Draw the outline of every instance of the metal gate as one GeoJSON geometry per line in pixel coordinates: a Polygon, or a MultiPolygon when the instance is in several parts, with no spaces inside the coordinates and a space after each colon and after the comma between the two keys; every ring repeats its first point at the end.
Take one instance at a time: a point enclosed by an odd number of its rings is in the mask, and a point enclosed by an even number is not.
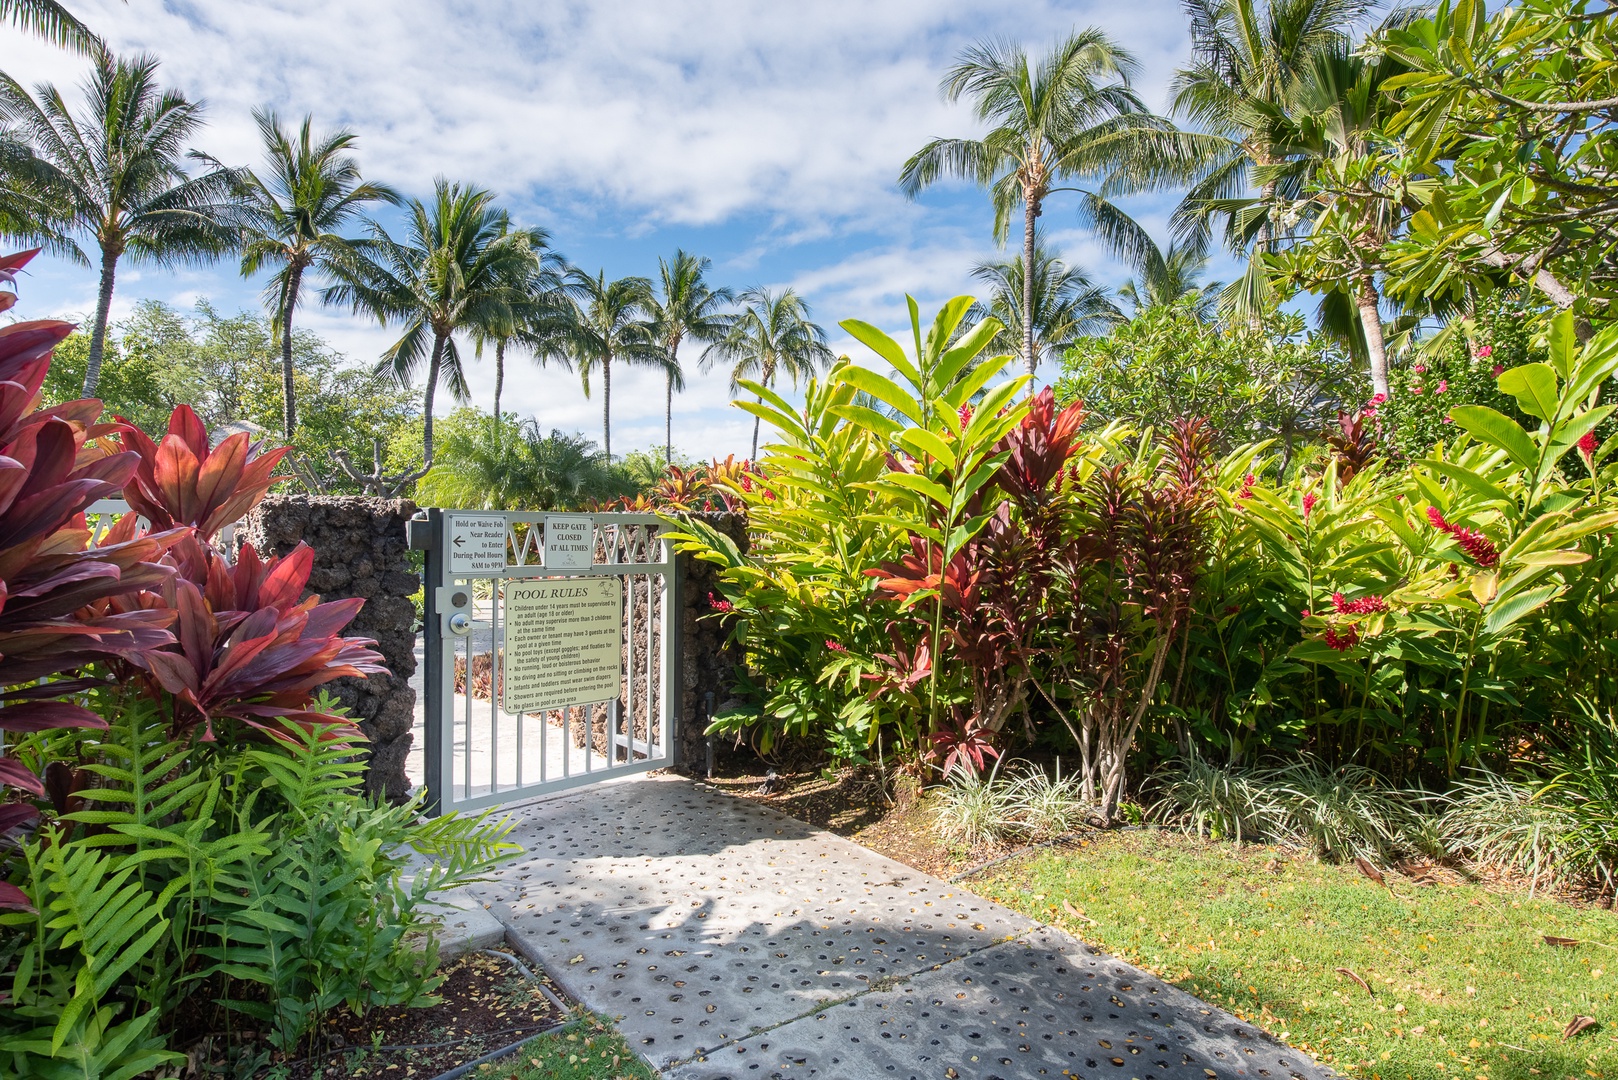
{"type": "Polygon", "coordinates": [[[566,514],[432,510],[411,523],[411,546],[426,550],[424,638],[424,776],[430,813],[473,809],[535,797],[673,763],[673,722],[679,699],[678,658],[680,615],[674,554],[663,523],[653,515],[624,513],[566,514]]]}

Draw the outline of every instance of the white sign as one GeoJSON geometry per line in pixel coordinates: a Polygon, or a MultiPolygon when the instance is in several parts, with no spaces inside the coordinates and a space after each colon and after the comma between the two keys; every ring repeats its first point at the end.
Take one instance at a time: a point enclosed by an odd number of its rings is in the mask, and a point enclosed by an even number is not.
{"type": "Polygon", "coordinates": [[[589,515],[546,514],[544,520],[544,552],[543,565],[549,569],[587,569],[593,564],[594,546],[594,519],[589,515]]]}
{"type": "Polygon", "coordinates": [[[507,528],[505,516],[500,514],[458,514],[448,514],[448,542],[449,568],[451,575],[499,573],[506,568],[507,528]]]}
{"type": "Polygon", "coordinates": [[[513,580],[505,588],[505,641],[501,682],[503,708],[510,713],[527,713],[618,699],[622,689],[623,613],[622,580],[617,577],[513,580]]]}

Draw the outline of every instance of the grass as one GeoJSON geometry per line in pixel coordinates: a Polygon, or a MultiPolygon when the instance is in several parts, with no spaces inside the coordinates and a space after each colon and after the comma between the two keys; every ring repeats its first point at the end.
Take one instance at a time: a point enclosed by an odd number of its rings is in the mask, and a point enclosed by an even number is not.
{"type": "Polygon", "coordinates": [[[1103,835],[1080,850],[1038,855],[999,868],[972,883],[973,890],[1048,923],[1063,924],[1078,936],[1266,1029],[1341,1072],[1371,1080],[1618,1079],[1618,914],[1522,895],[1500,895],[1472,883],[1419,885],[1390,871],[1391,890],[1374,884],[1354,869],[1268,848],[1207,841],[1164,830],[1103,835]],[[1580,1014],[1593,1017],[1600,1025],[1564,1042],[1563,1026],[1580,1014]],[[1544,935],[1580,940],[1576,948],[1549,947],[1544,935]],[[1373,987],[1371,994],[1338,969],[1350,970],[1373,987]],[[1064,901],[1080,911],[1090,923],[1067,914],[1064,901]]]}
{"type": "Polygon", "coordinates": [[[586,1014],[564,1030],[535,1038],[510,1057],[481,1066],[472,1076],[489,1080],[653,1080],[656,1075],[631,1049],[609,1022],[598,1016],[586,1014]]]}

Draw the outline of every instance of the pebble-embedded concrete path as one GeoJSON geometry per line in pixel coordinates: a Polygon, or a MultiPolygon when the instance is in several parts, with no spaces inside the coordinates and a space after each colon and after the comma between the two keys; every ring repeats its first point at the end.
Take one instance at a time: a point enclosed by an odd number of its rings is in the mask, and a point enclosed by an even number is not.
{"type": "Polygon", "coordinates": [[[506,926],[508,939],[590,1009],[616,1018],[630,1044],[674,1080],[914,1078],[918,1080],[1020,1080],[1039,1077],[1312,1080],[1332,1075],[1266,1034],[1068,935],[794,819],[681,779],[658,776],[602,784],[514,811],[525,854],[473,891],[506,926]]]}

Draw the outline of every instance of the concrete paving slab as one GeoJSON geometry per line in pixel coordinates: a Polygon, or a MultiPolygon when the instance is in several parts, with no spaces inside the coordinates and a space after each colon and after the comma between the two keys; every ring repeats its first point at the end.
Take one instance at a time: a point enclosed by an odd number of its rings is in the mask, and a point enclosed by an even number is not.
{"type": "Polygon", "coordinates": [[[668,1080],[743,1080],[868,1077],[1005,1080],[1039,1077],[1119,1078],[1313,1080],[1331,1075],[1267,1034],[1051,927],[1010,941],[742,1040],[664,1073],[668,1080]]]}
{"type": "Polygon", "coordinates": [[[441,964],[470,952],[503,944],[505,940],[505,926],[464,887],[437,895],[435,899],[423,905],[423,911],[437,922],[438,959],[441,964]]]}
{"type": "Polygon", "coordinates": [[[1253,1027],[1071,937],[852,843],[753,803],[672,776],[645,776],[592,787],[512,810],[525,854],[470,891],[506,926],[507,939],[587,1007],[614,1017],[630,1044],[674,1080],[897,1077],[1020,1080],[1035,1077],[1315,1080],[1331,1075],[1253,1027]]]}
{"type": "Polygon", "coordinates": [[[619,1026],[632,1046],[661,1068],[865,991],[885,979],[913,975],[1024,934],[1037,924],[1007,909],[755,803],[734,799],[679,778],[654,776],[586,789],[526,807],[513,837],[527,852],[474,892],[507,927],[509,942],[543,966],[570,995],[602,1013],[624,1017],[619,1026]]]}

